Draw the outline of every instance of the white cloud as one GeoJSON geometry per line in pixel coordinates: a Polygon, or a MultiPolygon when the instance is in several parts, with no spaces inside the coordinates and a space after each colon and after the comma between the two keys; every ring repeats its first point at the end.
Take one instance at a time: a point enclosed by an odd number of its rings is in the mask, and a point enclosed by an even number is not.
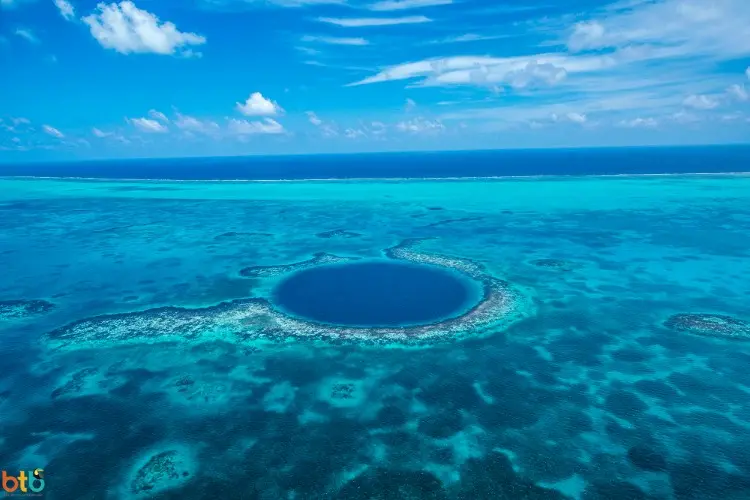
{"type": "Polygon", "coordinates": [[[332,37],[320,36],[308,36],[303,36],[302,41],[305,42],[316,42],[334,45],[338,45],[361,46],[369,45],[369,41],[363,38],[332,37]]]}
{"type": "Polygon", "coordinates": [[[521,88],[525,86],[541,83],[552,84],[563,80],[570,72],[591,72],[607,66],[609,62],[606,57],[598,56],[572,58],[562,54],[541,54],[536,56],[526,56],[503,58],[480,56],[456,56],[418,61],[389,67],[375,75],[353,83],[350,86],[416,78],[422,78],[423,85],[486,85],[503,83],[521,88]]]}
{"type": "Polygon", "coordinates": [[[175,126],[184,131],[206,135],[216,135],[220,130],[220,126],[215,122],[208,120],[201,120],[191,116],[183,115],[178,113],[177,117],[174,121],[175,126]]]}
{"type": "Polygon", "coordinates": [[[153,109],[151,109],[148,113],[151,118],[165,123],[169,123],[169,120],[164,113],[158,111],[153,109]]]}
{"type": "Polygon", "coordinates": [[[323,122],[314,112],[310,111],[309,110],[306,114],[310,123],[316,126],[321,126],[323,122]]]}
{"type": "Polygon", "coordinates": [[[404,16],[406,17],[388,18],[337,18],[319,17],[318,21],[343,27],[358,27],[381,26],[409,24],[417,24],[431,22],[432,19],[422,16],[404,16]]]}
{"type": "Polygon", "coordinates": [[[165,133],[169,130],[163,124],[155,120],[147,118],[137,118],[133,119],[126,119],[127,122],[134,126],[138,129],[143,132],[150,133],[165,133]]]}
{"type": "Polygon", "coordinates": [[[285,131],[282,125],[276,121],[270,118],[266,118],[262,121],[252,121],[233,119],[229,119],[228,126],[228,130],[232,133],[236,135],[276,134],[283,134],[285,131]]]}
{"type": "Polygon", "coordinates": [[[713,109],[719,106],[719,101],[714,97],[707,95],[695,95],[695,94],[687,97],[682,103],[687,107],[703,110],[708,110],[713,109]]]}
{"type": "Polygon", "coordinates": [[[603,25],[596,21],[590,21],[586,22],[580,22],[575,25],[567,44],[570,49],[575,52],[595,48],[599,48],[604,41],[605,29],[603,25]]]}
{"type": "Polygon", "coordinates": [[[653,128],[657,126],[658,122],[653,118],[642,118],[638,117],[633,119],[627,120],[622,120],[618,125],[629,128],[653,128]]]}
{"type": "Polygon", "coordinates": [[[745,70],[745,74],[748,80],[750,80],[750,67],[749,67],[745,70]]]}
{"type": "Polygon", "coordinates": [[[54,137],[59,138],[63,138],[65,137],[63,133],[57,129],[51,126],[45,124],[44,126],[43,124],[42,130],[47,134],[54,137]]]}
{"type": "Polygon", "coordinates": [[[363,130],[359,129],[355,129],[349,128],[344,131],[344,136],[349,139],[355,139],[366,136],[366,134],[363,130]]]}
{"type": "Polygon", "coordinates": [[[429,120],[422,117],[399,122],[395,125],[399,131],[411,133],[423,133],[438,132],[444,130],[445,126],[440,121],[434,120],[429,120]]]}
{"type": "Polygon", "coordinates": [[[119,133],[102,131],[101,129],[96,128],[92,128],[92,134],[96,137],[102,139],[110,138],[128,145],[131,141],[129,140],[119,133]]]}
{"type": "Polygon", "coordinates": [[[571,113],[567,113],[566,118],[570,121],[574,123],[582,124],[587,122],[587,116],[584,114],[580,113],[570,112],[571,113]]]}
{"type": "Polygon", "coordinates": [[[73,5],[67,0],[54,0],[54,2],[63,17],[67,20],[73,20],[75,17],[75,11],[73,5]]]}
{"type": "Polygon", "coordinates": [[[387,129],[386,125],[383,123],[378,121],[374,121],[370,123],[371,129],[371,133],[376,136],[379,136],[385,134],[387,129]]]}
{"type": "Polygon", "coordinates": [[[748,93],[744,86],[745,85],[733,84],[727,89],[727,93],[733,98],[739,101],[743,102],[748,101],[749,98],[748,93]]]}
{"type": "Polygon", "coordinates": [[[748,54],[750,50],[750,39],[747,26],[750,26],[750,3],[745,0],[715,0],[708,2],[701,0],[658,0],[614,3],[597,19],[590,19],[574,26],[572,35],[567,39],[570,50],[580,50],[633,47],[645,52],[649,58],[710,56],[725,60],[748,54]]]}
{"type": "Polygon", "coordinates": [[[26,40],[31,43],[35,44],[39,44],[40,40],[36,36],[33,31],[27,28],[19,28],[15,30],[14,34],[26,40]]]}
{"type": "Polygon", "coordinates": [[[694,123],[700,121],[699,117],[692,113],[683,110],[672,114],[670,118],[677,123],[686,124],[694,123]]]}
{"type": "Polygon", "coordinates": [[[99,3],[95,12],[81,19],[90,27],[92,36],[104,47],[115,50],[121,54],[140,53],[153,53],[165,55],[179,54],[184,55],[196,55],[187,47],[205,44],[207,40],[203,36],[193,33],[180,32],[172,22],[161,22],[157,16],[147,11],[139,9],[130,1],[109,4],[99,3]]]}
{"type": "Polygon", "coordinates": [[[310,123],[319,129],[323,136],[328,137],[334,137],[339,135],[338,130],[335,124],[326,122],[319,118],[316,113],[307,110],[306,114],[310,123]]]}
{"type": "Polygon", "coordinates": [[[410,112],[416,109],[417,108],[417,104],[416,103],[413,99],[409,98],[406,99],[405,107],[405,111],[410,112]]]}
{"type": "Polygon", "coordinates": [[[236,103],[236,109],[246,116],[273,116],[283,112],[283,109],[275,102],[265,98],[260,92],[253,92],[244,103],[236,103]]]}
{"type": "Polygon", "coordinates": [[[383,0],[371,4],[367,6],[368,9],[374,11],[394,11],[411,9],[452,4],[453,0],[383,0]]]}
{"type": "Polygon", "coordinates": [[[483,35],[472,33],[467,33],[462,35],[448,37],[434,40],[430,40],[424,43],[429,45],[459,43],[467,42],[484,41],[495,40],[505,38],[509,38],[510,35],[505,34],[497,35],[483,35]]]}
{"type": "Polygon", "coordinates": [[[15,125],[28,125],[32,122],[28,119],[23,117],[14,117],[16,118],[11,118],[12,123],[15,125]]]}

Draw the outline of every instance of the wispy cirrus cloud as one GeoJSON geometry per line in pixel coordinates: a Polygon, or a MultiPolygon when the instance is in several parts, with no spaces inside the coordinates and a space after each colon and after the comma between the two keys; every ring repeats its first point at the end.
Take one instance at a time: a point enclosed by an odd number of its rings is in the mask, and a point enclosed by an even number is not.
{"type": "Polygon", "coordinates": [[[53,137],[61,139],[65,137],[65,136],[61,131],[54,127],[45,124],[42,127],[43,132],[53,137]]]}
{"type": "Polygon", "coordinates": [[[40,44],[41,42],[40,40],[32,30],[28,28],[17,28],[14,32],[15,35],[22,38],[30,43],[35,44],[40,44]]]}
{"type": "Polygon", "coordinates": [[[360,37],[339,37],[306,35],[302,37],[302,42],[313,43],[320,43],[334,45],[363,46],[369,45],[369,41],[360,37]]]}
{"type": "Polygon", "coordinates": [[[394,25],[415,24],[427,23],[432,22],[432,19],[421,15],[419,16],[414,16],[392,17],[388,18],[384,17],[372,18],[373,17],[359,18],[340,18],[322,17],[316,18],[319,22],[336,25],[336,26],[352,28],[359,27],[388,26],[394,25]]]}
{"type": "Polygon", "coordinates": [[[391,11],[397,11],[421,8],[439,6],[452,4],[454,0],[381,0],[367,5],[366,8],[373,11],[380,11],[384,12],[391,11]]]}
{"type": "Polygon", "coordinates": [[[58,9],[65,20],[71,21],[75,19],[75,10],[73,6],[69,1],[65,0],[54,0],[54,4],[58,9]]]}

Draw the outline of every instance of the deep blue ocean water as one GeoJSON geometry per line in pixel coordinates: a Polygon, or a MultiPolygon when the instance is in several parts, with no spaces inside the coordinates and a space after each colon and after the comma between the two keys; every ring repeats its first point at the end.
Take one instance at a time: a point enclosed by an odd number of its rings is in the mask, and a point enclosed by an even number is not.
{"type": "Polygon", "coordinates": [[[134,179],[231,180],[379,178],[430,178],[565,175],[595,175],[742,172],[750,170],[750,145],[730,146],[564,149],[399,153],[348,154],[340,155],[276,156],[98,161],[32,164],[0,164],[0,176],[81,177],[86,178],[134,179]]]}
{"type": "Polygon", "coordinates": [[[281,282],[274,291],[274,302],[290,313],[321,322],[339,325],[366,326],[393,326],[428,323],[457,314],[467,307],[472,296],[470,284],[439,268],[382,262],[366,262],[314,268],[302,271],[281,282]]]}
{"type": "Polygon", "coordinates": [[[3,175],[97,177],[101,180],[0,178],[0,469],[10,474],[44,468],[44,497],[53,500],[279,500],[749,500],[750,484],[750,175],[566,176],[570,175],[739,171],[750,165],[747,148],[687,148],[222,159],[0,166],[3,175]],[[330,270],[359,262],[439,266],[472,284],[471,302],[457,313],[420,327],[350,329],[301,320],[275,307],[274,294],[286,281],[314,277],[302,291],[326,293],[321,306],[351,322],[361,321],[357,301],[394,322],[404,321],[401,312],[447,313],[452,285],[423,287],[404,274],[358,275],[354,281],[331,280],[330,270]],[[563,175],[532,178],[291,182],[216,182],[124,181],[113,177],[258,178],[507,176],[541,174],[563,175]],[[389,279],[408,282],[391,296],[382,295],[389,279]],[[420,287],[404,298],[409,283],[420,287]]]}

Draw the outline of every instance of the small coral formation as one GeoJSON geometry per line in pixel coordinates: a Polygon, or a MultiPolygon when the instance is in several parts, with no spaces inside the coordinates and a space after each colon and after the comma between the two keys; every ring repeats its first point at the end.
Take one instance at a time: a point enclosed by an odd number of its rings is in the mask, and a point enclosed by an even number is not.
{"type": "Polygon", "coordinates": [[[750,323],[739,319],[724,315],[693,313],[685,313],[671,316],[664,323],[666,327],[674,331],[685,332],[701,336],[721,338],[737,340],[750,340],[750,323]]]}
{"type": "Polygon", "coordinates": [[[0,320],[8,320],[21,319],[46,313],[57,307],[53,304],[44,300],[7,300],[5,301],[0,301],[0,320]]]}
{"type": "Polygon", "coordinates": [[[330,397],[333,399],[351,399],[354,397],[352,395],[355,389],[354,385],[349,383],[340,383],[332,385],[330,397]]]}
{"type": "Polygon", "coordinates": [[[273,277],[319,265],[342,263],[359,259],[347,257],[341,257],[323,252],[314,254],[311,259],[293,264],[274,266],[259,266],[247,267],[240,270],[239,274],[244,277],[273,277]]]}
{"type": "Polygon", "coordinates": [[[88,378],[98,373],[98,369],[94,368],[85,368],[74,373],[71,377],[69,381],[62,386],[55,389],[51,394],[51,398],[54,399],[67,395],[80,393],[88,378]]]}
{"type": "Polygon", "coordinates": [[[130,493],[140,497],[149,497],[153,495],[182,485],[194,475],[192,460],[184,451],[177,449],[169,449],[154,454],[137,470],[129,485],[130,493]]]}

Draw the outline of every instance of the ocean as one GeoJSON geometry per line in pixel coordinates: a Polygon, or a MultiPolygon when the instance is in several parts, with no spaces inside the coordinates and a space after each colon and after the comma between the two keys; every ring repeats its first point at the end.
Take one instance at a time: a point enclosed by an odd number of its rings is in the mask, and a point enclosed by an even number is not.
{"type": "Polygon", "coordinates": [[[745,172],[749,170],[750,145],[731,146],[653,147],[569,149],[385,153],[327,155],[272,156],[208,158],[147,159],[48,163],[0,164],[0,176],[70,177],[75,178],[195,180],[292,180],[317,179],[445,178],[527,176],[618,175],[745,172]]]}
{"type": "Polygon", "coordinates": [[[18,493],[22,484],[49,499],[189,499],[736,500],[750,498],[750,184],[748,147],[713,148],[484,152],[302,157],[160,160],[0,166],[0,465],[4,491],[18,493]]]}

